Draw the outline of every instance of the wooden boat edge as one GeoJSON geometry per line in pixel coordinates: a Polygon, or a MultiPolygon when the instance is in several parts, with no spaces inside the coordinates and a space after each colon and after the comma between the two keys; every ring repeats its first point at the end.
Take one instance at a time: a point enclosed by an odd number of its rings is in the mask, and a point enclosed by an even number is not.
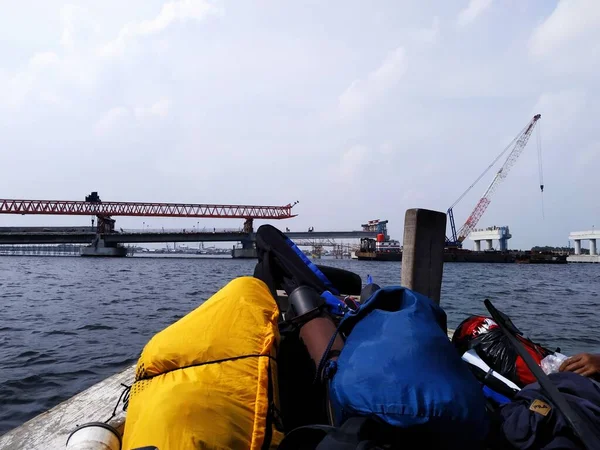
{"type": "MultiPolygon", "coordinates": [[[[68,438],[78,425],[90,422],[105,421],[111,416],[124,388],[122,384],[131,385],[134,379],[135,371],[135,364],[120,372],[105,379],[59,404],[51,409],[31,419],[20,426],[0,436],[0,448],[4,450],[21,450],[25,448],[29,450],[57,450],[64,449],[68,438]]],[[[122,433],[124,428],[125,416],[121,402],[118,406],[115,417],[111,419],[108,423],[122,433]]],[[[454,330],[448,330],[448,338],[452,337],[454,330]]]]}

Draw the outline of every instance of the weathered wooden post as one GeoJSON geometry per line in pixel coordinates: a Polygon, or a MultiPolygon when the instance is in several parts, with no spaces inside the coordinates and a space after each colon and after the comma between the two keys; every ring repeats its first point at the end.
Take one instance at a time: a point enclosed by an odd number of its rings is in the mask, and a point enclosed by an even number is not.
{"type": "Polygon", "coordinates": [[[427,296],[439,304],[443,271],[443,264],[446,224],[446,214],[441,212],[423,209],[408,209],[405,215],[402,262],[401,282],[403,286],[427,296]]]}

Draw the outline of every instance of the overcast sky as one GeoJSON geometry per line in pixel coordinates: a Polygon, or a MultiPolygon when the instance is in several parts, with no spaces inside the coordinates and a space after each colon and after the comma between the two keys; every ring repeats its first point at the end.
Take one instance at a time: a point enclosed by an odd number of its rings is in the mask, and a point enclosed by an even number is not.
{"type": "MultiPolygon", "coordinates": [[[[93,189],[105,200],[253,204],[285,204],[298,200],[297,218],[276,225],[298,230],[314,226],[316,230],[357,229],[368,219],[389,219],[392,237],[401,238],[405,210],[414,206],[445,211],[537,112],[542,114],[541,125],[545,186],[543,219],[535,135],[494,197],[479,226],[510,225],[513,249],[543,244],[566,245],[568,232],[600,226],[600,4],[599,0],[313,1],[104,0],[94,1],[23,0],[19,2],[3,1],[0,28],[0,198],[82,199],[93,189]]],[[[0,225],[88,224],[85,217],[13,216],[0,216],[0,225]]],[[[458,224],[464,222],[494,174],[490,172],[454,210],[458,224]]],[[[147,219],[152,226],[192,226],[197,220],[147,219]]],[[[142,219],[118,218],[117,227],[140,227],[142,219]]],[[[242,222],[203,220],[205,226],[237,226],[242,222]]]]}

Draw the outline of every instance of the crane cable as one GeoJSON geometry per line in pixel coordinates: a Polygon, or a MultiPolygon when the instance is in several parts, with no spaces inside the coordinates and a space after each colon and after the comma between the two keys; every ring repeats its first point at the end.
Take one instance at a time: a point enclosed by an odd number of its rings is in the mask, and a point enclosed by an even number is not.
{"type": "Polygon", "coordinates": [[[491,163],[479,176],[460,196],[450,207],[450,209],[454,208],[466,195],[486,174],[515,143],[523,134],[527,128],[526,125],[521,131],[502,151],[491,163]]]}
{"type": "MultiPolygon", "coordinates": [[[[496,164],[505,153],[514,146],[514,145],[525,132],[530,125],[529,123],[522,129],[520,133],[516,135],[512,141],[508,144],[492,162],[462,194],[456,200],[450,207],[450,209],[454,208],[469,192],[485,175],[490,169],[496,165],[496,164]]],[[[541,148],[539,138],[539,128],[538,131],[538,160],[541,161],[541,154],[541,148]]],[[[544,186],[542,184],[542,191],[544,190],[544,186]]],[[[540,178],[541,176],[541,169],[540,167],[540,178]]],[[[541,168],[541,162],[540,163],[541,168]]]]}
{"type": "Polygon", "coordinates": [[[542,148],[541,141],[541,124],[538,124],[538,127],[536,131],[537,135],[537,141],[538,163],[539,180],[541,195],[542,218],[545,219],[544,208],[544,204],[543,193],[544,189],[543,172],[542,148]]]}

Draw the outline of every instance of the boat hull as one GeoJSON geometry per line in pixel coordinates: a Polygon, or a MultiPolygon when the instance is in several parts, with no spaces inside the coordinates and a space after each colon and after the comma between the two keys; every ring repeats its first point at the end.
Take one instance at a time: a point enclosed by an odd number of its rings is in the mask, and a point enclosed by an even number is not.
{"type": "Polygon", "coordinates": [[[522,257],[518,256],[516,262],[520,264],[567,264],[567,255],[527,255],[522,257]]]}
{"type": "Polygon", "coordinates": [[[402,253],[394,252],[367,252],[358,251],[356,254],[356,259],[360,260],[377,261],[402,261],[402,253]]]}
{"type": "Polygon", "coordinates": [[[482,263],[515,263],[515,257],[513,254],[506,252],[494,251],[490,252],[482,251],[481,252],[459,249],[452,249],[444,251],[444,262],[482,263]]]}

